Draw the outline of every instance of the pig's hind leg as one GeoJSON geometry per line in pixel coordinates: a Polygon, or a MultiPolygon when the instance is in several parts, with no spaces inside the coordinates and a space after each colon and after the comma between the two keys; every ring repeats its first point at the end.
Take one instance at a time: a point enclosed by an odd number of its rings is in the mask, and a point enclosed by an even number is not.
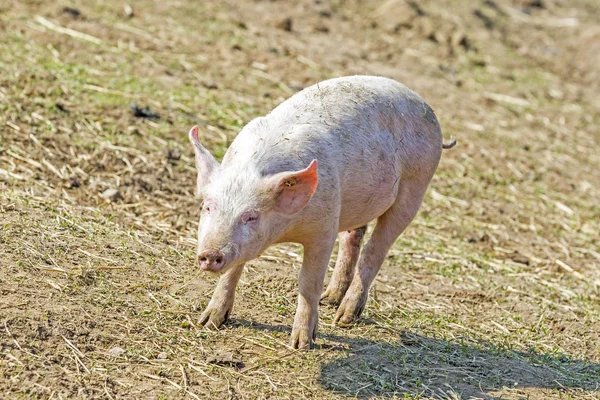
{"type": "Polygon", "coordinates": [[[412,220],[418,211],[430,180],[430,176],[419,176],[414,179],[405,179],[401,181],[397,197],[393,205],[377,219],[377,223],[371,237],[366,244],[361,253],[357,268],[351,283],[334,317],[334,322],[345,326],[361,315],[366,303],[370,286],[378,272],[391,246],[412,220]]]}
{"type": "Polygon", "coordinates": [[[341,302],[352,281],[354,274],[356,265],[358,260],[363,239],[367,229],[366,225],[350,231],[345,231],[340,235],[339,242],[339,251],[333,274],[326,289],[322,295],[321,299],[331,304],[338,306],[341,302]]]}

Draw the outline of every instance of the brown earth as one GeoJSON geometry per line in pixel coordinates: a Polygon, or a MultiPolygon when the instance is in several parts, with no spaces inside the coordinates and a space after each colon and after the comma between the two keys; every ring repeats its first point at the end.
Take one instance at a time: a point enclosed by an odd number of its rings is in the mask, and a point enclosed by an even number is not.
{"type": "Polygon", "coordinates": [[[6,398],[436,398],[501,398],[505,399],[600,398],[600,132],[600,4],[595,0],[373,1],[221,1],[54,2],[8,0],[0,3],[0,397],[6,398]],[[298,90],[326,78],[352,74],[376,74],[398,79],[419,93],[435,109],[447,138],[457,136],[458,146],[446,152],[419,215],[396,244],[375,283],[362,321],[347,330],[332,325],[333,307],[322,306],[316,349],[304,353],[286,348],[294,313],[302,248],[292,244],[272,247],[263,257],[248,264],[239,287],[231,321],[219,332],[204,331],[196,323],[215,283],[194,268],[194,240],[200,206],[193,196],[195,172],[186,133],[194,123],[202,126],[202,142],[220,157],[245,122],[265,113],[298,90]],[[136,117],[146,106],[160,118],[136,117]]]}

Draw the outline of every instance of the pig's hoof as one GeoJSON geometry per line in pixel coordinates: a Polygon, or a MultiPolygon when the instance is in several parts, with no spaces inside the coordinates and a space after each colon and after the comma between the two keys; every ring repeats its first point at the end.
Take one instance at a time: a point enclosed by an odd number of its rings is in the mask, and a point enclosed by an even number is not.
{"type": "Polygon", "coordinates": [[[224,309],[214,308],[208,307],[202,314],[198,322],[202,326],[208,329],[213,330],[217,329],[224,323],[228,320],[230,309],[224,309]]]}
{"type": "Polygon", "coordinates": [[[335,306],[339,306],[344,298],[345,292],[341,290],[337,287],[328,286],[321,296],[321,301],[335,306]]]}
{"type": "Polygon", "coordinates": [[[339,326],[344,327],[349,326],[360,317],[364,308],[366,302],[366,298],[364,301],[361,297],[346,296],[343,300],[338,308],[334,318],[334,323],[339,326]]]}
{"type": "Polygon", "coordinates": [[[312,329],[305,327],[298,328],[294,327],[291,336],[290,347],[294,349],[300,349],[307,350],[311,349],[313,345],[313,341],[316,337],[316,327],[312,329]]]}

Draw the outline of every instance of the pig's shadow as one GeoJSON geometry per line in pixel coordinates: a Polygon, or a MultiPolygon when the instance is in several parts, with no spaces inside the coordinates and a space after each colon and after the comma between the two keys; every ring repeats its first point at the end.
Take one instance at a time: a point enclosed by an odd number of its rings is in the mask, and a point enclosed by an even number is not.
{"type": "MultiPolygon", "coordinates": [[[[338,357],[321,365],[319,381],[324,388],[341,395],[358,398],[400,398],[406,394],[438,398],[469,398],[500,399],[510,393],[511,398],[527,387],[527,394],[544,399],[548,390],[564,391],[568,389],[578,389],[600,393],[600,364],[590,362],[569,357],[533,352],[512,351],[496,347],[489,343],[464,338],[460,341],[452,342],[403,331],[395,341],[381,342],[359,338],[350,338],[339,335],[321,334],[316,347],[339,353],[338,357]]],[[[289,332],[289,327],[257,324],[237,319],[233,324],[251,327],[258,330],[289,332]]]]}

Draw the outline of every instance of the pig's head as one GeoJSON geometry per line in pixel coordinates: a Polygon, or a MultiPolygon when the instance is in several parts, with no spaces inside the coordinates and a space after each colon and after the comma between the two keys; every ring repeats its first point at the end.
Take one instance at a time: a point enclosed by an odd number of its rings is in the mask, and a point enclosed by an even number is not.
{"type": "Polygon", "coordinates": [[[242,264],[256,257],[278,238],[285,230],[294,215],[304,208],[314,194],[318,184],[317,161],[313,160],[305,169],[285,172],[264,176],[257,170],[233,164],[224,169],[198,141],[198,127],[193,127],[189,133],[190,140],[194,146],[197,171],[197,195],[203,202],[198,233],[198,264],[201,269],[213,274],[223,273],[228,269],[242,264]]]}

